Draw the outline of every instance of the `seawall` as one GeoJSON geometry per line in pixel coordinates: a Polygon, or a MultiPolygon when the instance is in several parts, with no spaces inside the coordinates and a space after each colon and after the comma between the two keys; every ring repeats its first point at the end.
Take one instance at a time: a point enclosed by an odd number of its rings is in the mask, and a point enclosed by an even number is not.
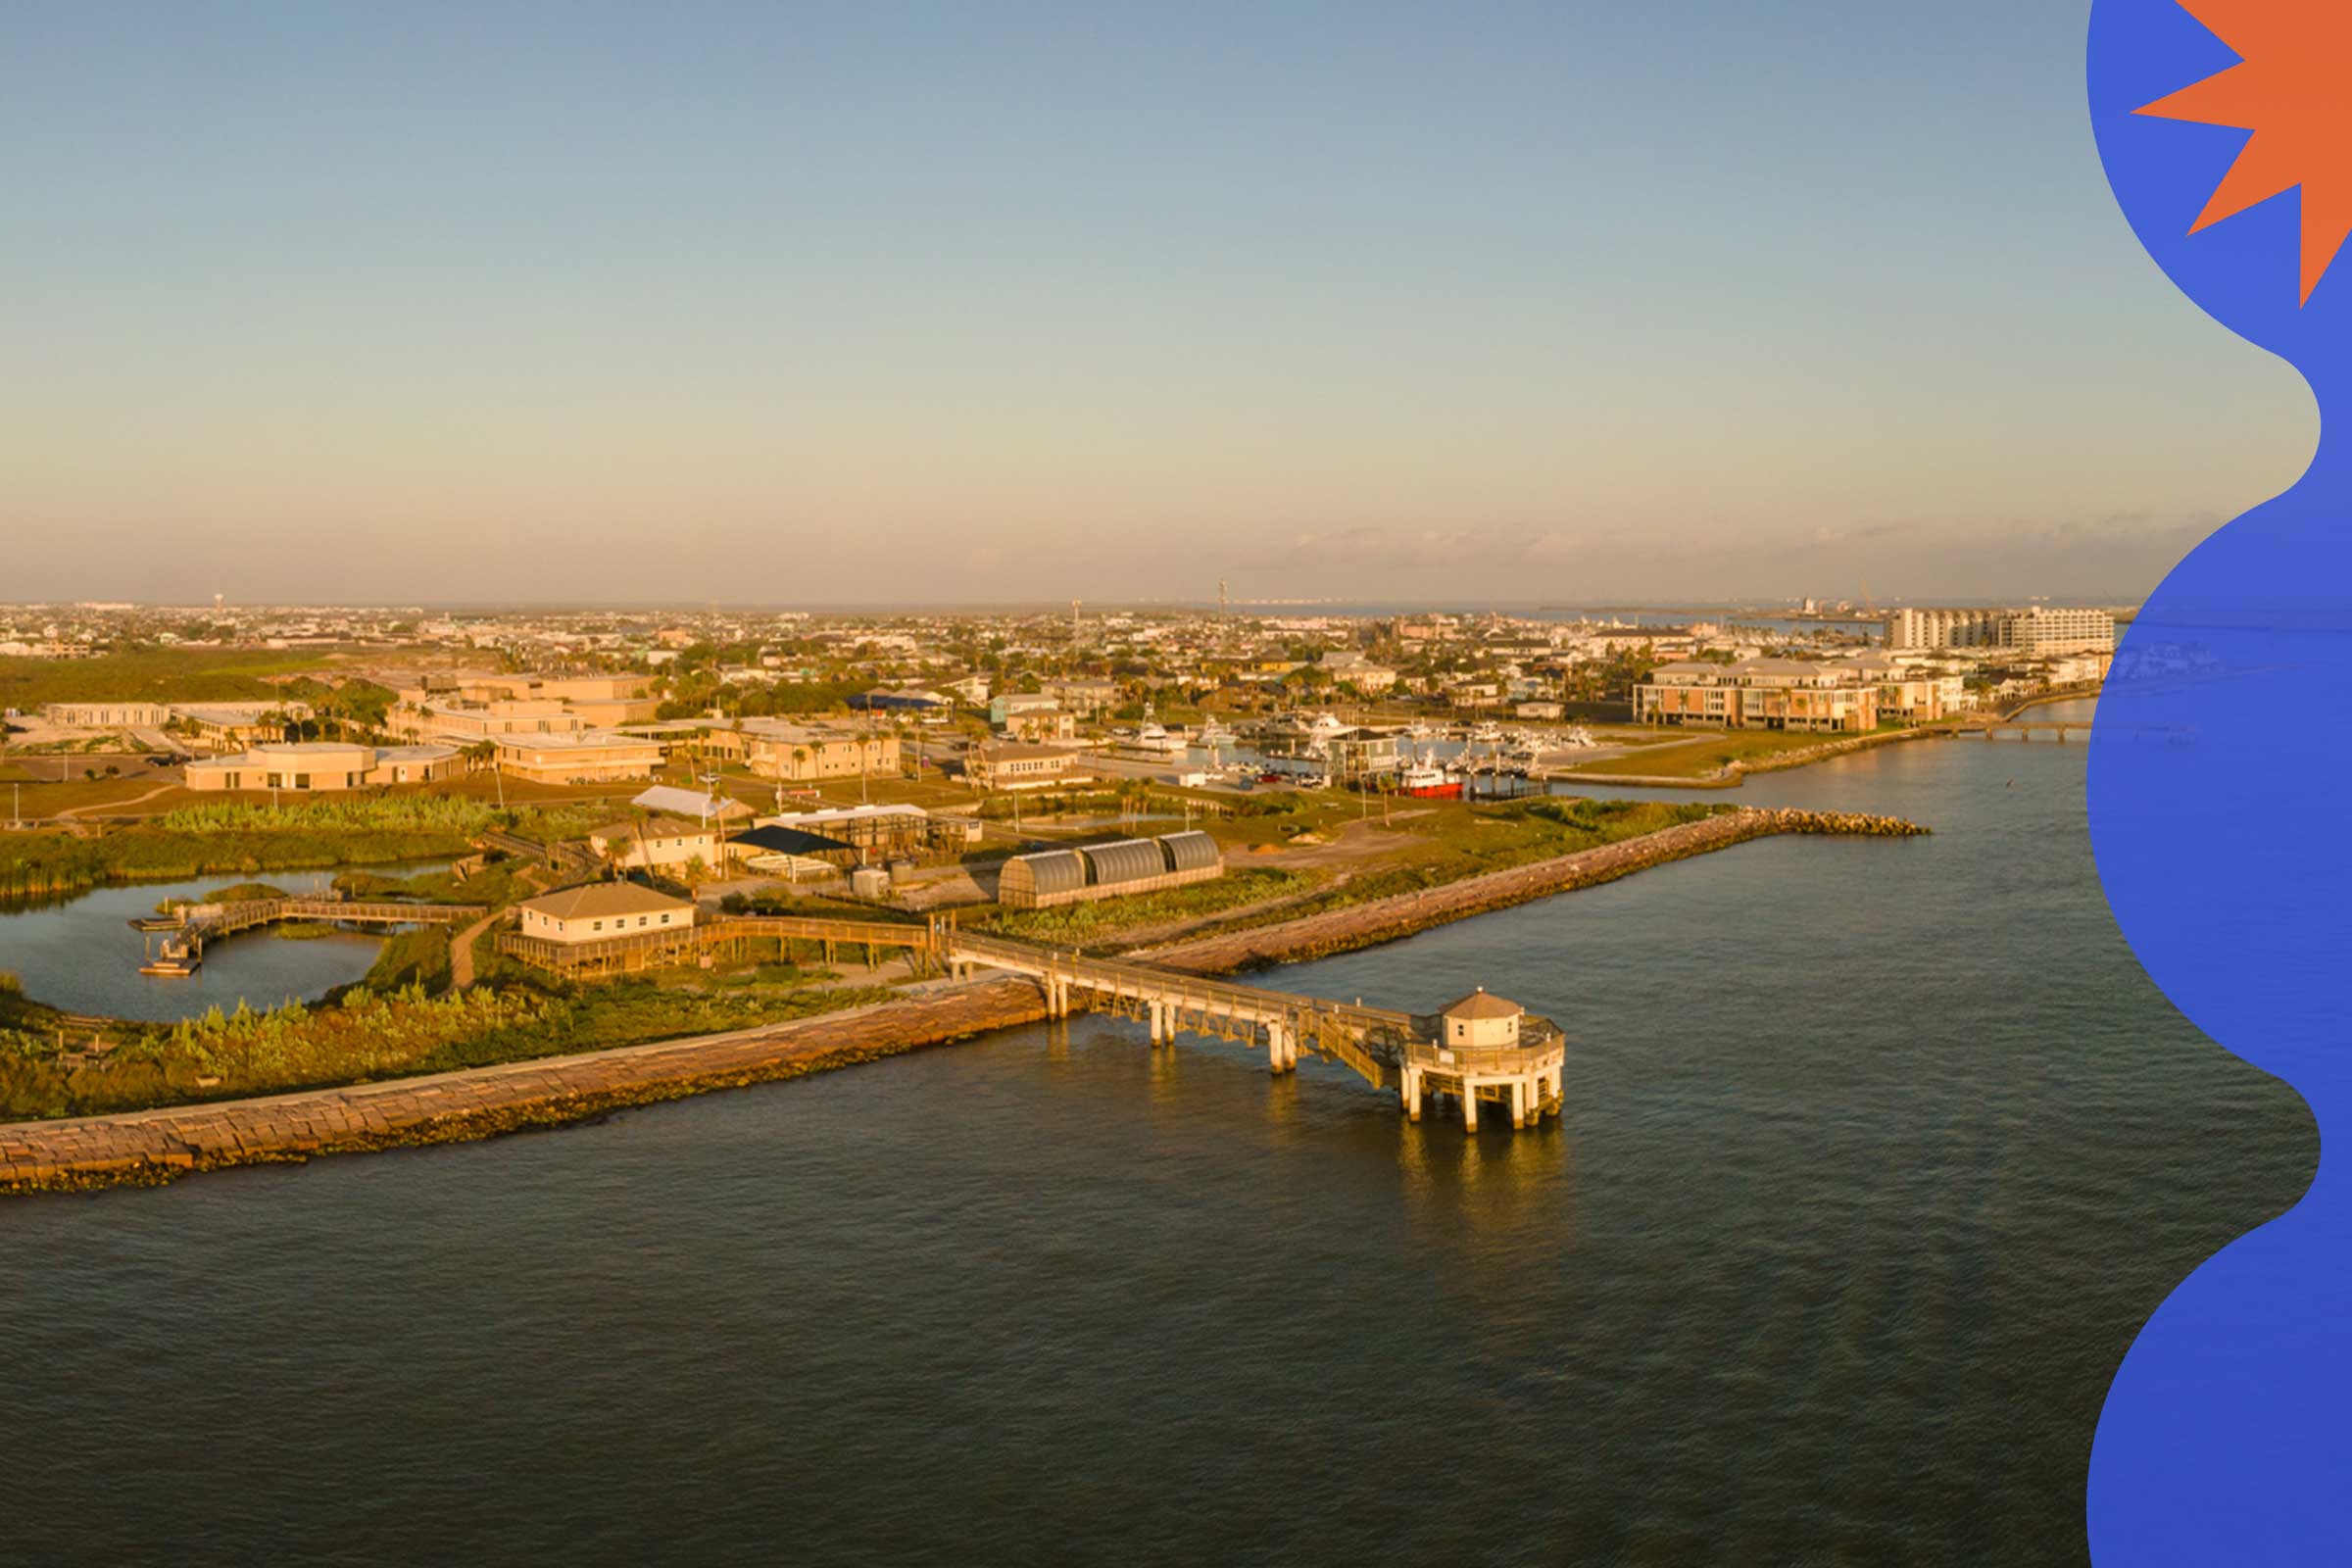
{"type": "Polygon", "coordinates": [[[1378,945],[1440,924],[1623,877],[1641,870],[1764,837],[1796,834],[1884,837],[1913,837],[1927,830],[1895,817],[1785,808],[1742,808],[1626,841],[1258,929],[1192,940],[1135,953],[1135,956],[1204,974],[1229,973],[1264,964],[1309,958],[1378,945]]]}
{"type": "MultiPolygon", "coordinates": [[[[368,1084],[82,1118],[0,1124],[0,1192],[157,1182],[194,1171],[412,1145],[460,1141],[575,1121],[628,1106],[847,1066],[1044,1019],[1043,995],[1030,979],[1005,977],[932,988],[862,1008],[754,1029],[368,1084]]],[[[1745,808],[1592,850],[1250,931],[1201,938],[1133,955],[1195,972],[1217,973],[1371,946],[1470,915],[1622,877],[1645,868],[1764,837],[1788,834],[1903,837],[1926,831],[1895,818],[1802,810],[1745,808]]]]}
{"type": "Polygon", "coordinates": [[[1034,983],[1006,976],[913,995],[870,1006],[761,1028],[346,1087],[100,1116],[0,1125],[0,1188],[53,1189],[163,1180],[191,1171],[306,1158],[315,1154],[466,1140],[579,1120],[621,1107],[836,1068],[1042,1019],[1046,1008],[1034,983]]]}

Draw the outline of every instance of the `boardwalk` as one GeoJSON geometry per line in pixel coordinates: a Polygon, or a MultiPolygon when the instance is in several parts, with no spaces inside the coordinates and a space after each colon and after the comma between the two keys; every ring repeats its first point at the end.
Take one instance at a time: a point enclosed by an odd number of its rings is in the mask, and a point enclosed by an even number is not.
{"type": "Polygon", "coordinates": [[[293,898],[261,899],[223,904],[182,906],[174,918],[141,918],[130,923],[142,931],[165,934],[164,961],[183,972],[201,964],[206,946],[234,934],[284,921],[308,921],[391,927],[424,924],[462,925],[489,915],[488,906],[348,901],[337,898],[293,898]]]}

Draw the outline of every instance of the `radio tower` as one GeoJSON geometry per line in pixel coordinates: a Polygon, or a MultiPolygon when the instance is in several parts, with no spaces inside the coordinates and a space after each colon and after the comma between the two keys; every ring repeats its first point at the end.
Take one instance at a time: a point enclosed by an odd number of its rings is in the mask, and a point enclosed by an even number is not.
{"type": "Polygon", "coordinates": [[[1071,631],[1073,646],[1081,641],[1080,606],[1081,601],[1074,598],[1071,602],[1072,618],[1071,631]]]}
{"type": "Polygon", "coordinates": [[[1219,617],[1223,619],[1229,616],[1228,587],[1226,580],[1220,579],[1218,586],[1219,600],[1219,617]]]}

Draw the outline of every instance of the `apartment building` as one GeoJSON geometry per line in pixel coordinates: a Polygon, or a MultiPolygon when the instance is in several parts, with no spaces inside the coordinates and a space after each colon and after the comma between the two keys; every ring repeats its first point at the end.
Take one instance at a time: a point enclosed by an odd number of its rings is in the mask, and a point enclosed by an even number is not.
{"type": "Polygon", "coordinates": [[[1888,613],[1884,624],[1888,650],[1962,648],[2008,648],[2041,656],[2114,649],[2116,640],[2114,616],[2106,611],[2040,606],[2023,610],[1908,608],[1888,613]]]}
{"type": "Polygon", "coordinates": [[[1641,722],[1836,733],[1875,730],[1879,720],[1879,687],[1850,667],[1782,659],[1753,659],[1728,664],[1688,661],[1657,666],[1646,681],[1634,687],[1636,715],[1641,722]]]}

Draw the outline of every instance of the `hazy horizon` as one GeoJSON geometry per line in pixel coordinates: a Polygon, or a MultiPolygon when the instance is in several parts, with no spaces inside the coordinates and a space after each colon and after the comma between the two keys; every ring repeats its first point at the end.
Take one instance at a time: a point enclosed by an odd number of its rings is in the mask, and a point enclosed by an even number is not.
{"type": "Polygon", "coordinates": [[[2302,381],[2180,300],[2135,244],[2106,192],[2082,105],[2082,6],[2024,0],[1898,17],[1857,0],[1696,1],[1670,14],[1595,5],[1198,7],[1123,16],[1086,7],[484,7],[435,12],[125,6],[0,16],[17,86],[0,110],[0,175],[12,193],[10,380],[0,391],[10,599],[473,604],[878,605],[1182,598],[1475,605],[1688,604],[1810,596],[1876,600],[2134,599],[2217,523],[2286,487],[2309,461],[2318,421],[2302,381]]]}

